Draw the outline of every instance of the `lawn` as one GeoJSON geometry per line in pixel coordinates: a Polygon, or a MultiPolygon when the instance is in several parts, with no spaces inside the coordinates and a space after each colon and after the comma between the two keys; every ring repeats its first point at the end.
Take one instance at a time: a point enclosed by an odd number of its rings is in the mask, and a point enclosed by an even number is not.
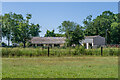
{"type": "Polygon", "coordinates": [[[5,78],[117,78],[118,76],[118,57],[109,57],[87,56],[83,56],[81,57],[34,57],[28,58],[24,57],[16,58],[2,58],[2,77],[5,78]]]}

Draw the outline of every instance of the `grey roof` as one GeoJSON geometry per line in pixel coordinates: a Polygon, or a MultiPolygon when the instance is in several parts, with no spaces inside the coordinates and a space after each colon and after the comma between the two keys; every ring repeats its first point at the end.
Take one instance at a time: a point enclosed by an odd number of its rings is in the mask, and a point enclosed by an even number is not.
{"type": "Polygon", "coordinates": [[[65,39],[67,38],[64,37],[34,37],[31,39],[31,43],[34,44],[64,44],[65,43],[65,39]]]}
{"type": "MultiPolygon", "coordinates": [[[[96,37],[97,38],[101,39],[101,37],[103,41],[105,38],[98,35],[96,36],[85,36],[85,39],[80,42],[83,43],[91,43],[95,42],[96,37]]],[[[97,41],[98,43],[98,40],[96,40],[97,41]]],[[[99,41],[99,42],[100,42],[101,41],[99,41]]]]}
{"type": "Polygon", "coordinates": [[[85,36],[85,39],[92,39],[96,37],[101,37],[98,35],[94,36],[85,36]]]}

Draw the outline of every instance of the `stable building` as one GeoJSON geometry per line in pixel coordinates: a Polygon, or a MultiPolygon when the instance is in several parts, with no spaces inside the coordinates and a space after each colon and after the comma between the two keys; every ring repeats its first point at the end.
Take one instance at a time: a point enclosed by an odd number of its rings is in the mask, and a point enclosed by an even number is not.
{"type": "Polygon", "coordinates": [[[86,47],[88,50],[91,46],[91,48],[96,48],[102,46],[106,45],[105,44],[105,38],[98,35],[96,36],[86,36],[85,39],[80,42],[81,44],[82,45],[86,47]]]}
{"type": "Polygon", "coordinates": [[[66,41],[64,40],[67,38],[63,37],[33,37],[31,40],[32,45],[35,46],[49,46],[53,47],[57,46],[61,47],[64,46],[64,45],[66,41]]]}
{"type": "MultiPolygon", "coordinates": [[[[56,47],[60,47],[64,46],[66,42],[66,38],[64,37],[33,37],[31,40],[32,45],[35,46],[47,46],[56,47]]],[[[99,36],[85,36],[85,37],[80,43],[81,45],[86,47],[86,49],[92,48],[96,48],[102,46],[106,45],[105,44],[105,38],[98,35],[99,36]]]]}

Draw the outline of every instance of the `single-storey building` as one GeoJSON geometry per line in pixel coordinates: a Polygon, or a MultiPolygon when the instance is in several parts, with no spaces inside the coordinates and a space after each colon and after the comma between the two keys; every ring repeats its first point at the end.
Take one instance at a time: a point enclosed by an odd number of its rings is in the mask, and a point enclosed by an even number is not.
{"type": "Polygon", "coordinates": [[[53,47],[56,46],[60,46],[60,47],[64,46],[65,42],[65,39],[67,38],[63,37],[33,37],[31,40],[32,45],[37,46],[49,46],[53,47]]]}
{"type": "Polygon", "coordinates": [[[83,45],[86,46],[87,50],[89,47],[95,48],[100,46],[104,46],[105,44],[105,38],[98,35],[99,36],[86,36],[85,39],[80,42],[82,46],[83,45]]]}
{"type": "MultiPolygon", "coordinates": [[[[37,46],[51,46],[52,47],[57,46],[61,47],[64,46],[65,42],[66,44],[66,38],[64,37],[33,37],[31,40],[32,45],[37,46]]],[[[105,38],[100,36],[85,36],[85,39],[80,42],[80,44],[84,46],[88,49],[90,47],[94,48],[102,45],[105,45],[105,38]]]]}

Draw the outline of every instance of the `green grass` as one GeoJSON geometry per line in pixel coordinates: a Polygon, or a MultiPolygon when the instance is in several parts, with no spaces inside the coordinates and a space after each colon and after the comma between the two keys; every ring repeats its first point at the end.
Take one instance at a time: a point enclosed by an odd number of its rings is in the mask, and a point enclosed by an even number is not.
{"type": "Polygon", "coordinates": [[[3,58],[2,61],[2,77],[5,78],[117,78],[118,76],[118,57],[101,57],[95,56],[97,57],[87,56],[77,57],[79,56],[75,57],[36,57],[28,58],[24,57],[18,58],[3,58]]]}

